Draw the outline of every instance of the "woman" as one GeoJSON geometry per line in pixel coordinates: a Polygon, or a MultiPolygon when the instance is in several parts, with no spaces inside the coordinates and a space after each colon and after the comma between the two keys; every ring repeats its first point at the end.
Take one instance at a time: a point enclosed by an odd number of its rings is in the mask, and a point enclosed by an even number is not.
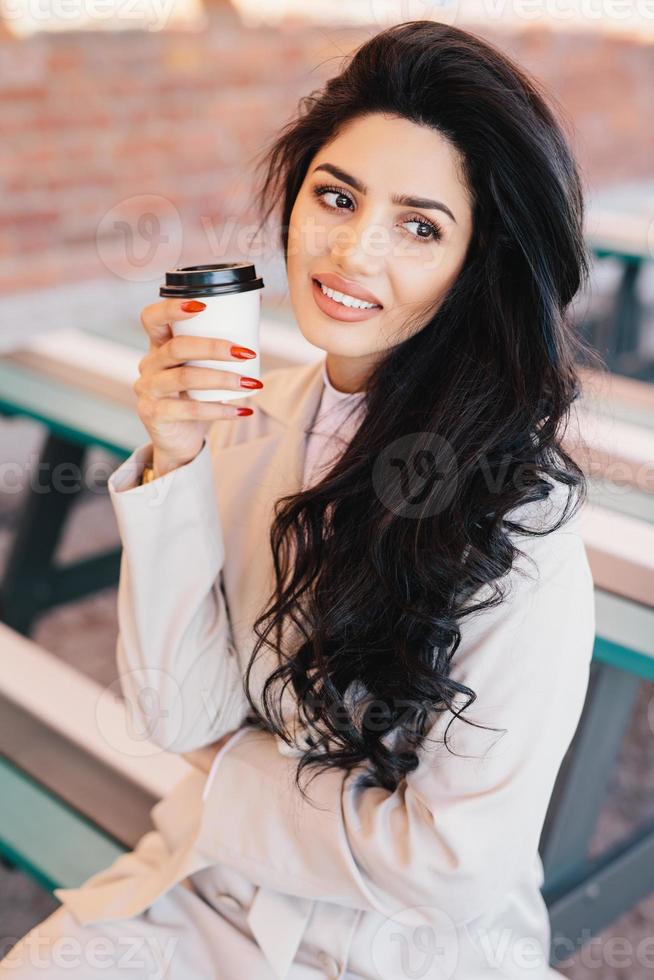
{"type": "MultiPolygon", "coordinates": [[[[181,753],[195,765],[191,775],[151,811],[155,828],[128,854],[78,888],[56,892],[65,904],[12,949],[14,977],[71,975],[53,953],[59,936],[79,942],[83,977],[96,975],[85,945],[101,937],[111,945],[103,976],[118,976],[119,938],[133,939],[141,976],[287,978],[547,977],[550,937],[538,844],[554,782],[582,711],[594,638],[593,583],[577,524],[585,477],[560,445],[579,386],[575,366],[582,348],[565,314],[587,273],[580,178],[565,138],[536,86],[514,63],[474,35],[427,20],[394,26],[363,43],[340,74],[301,102],[301,111],[268,148],[259,200],[266,221],[278,202],[291,299],[300,329],[327,357],[317,363],[267,373],[248,421],[236,419],[237,406],[191,402],[186,389],[216,386],[215,370],[182,366],[192,358],[244,356],[226,339],[171,338],[170,321],[197,315],[202,306],[164,299],[141,313],[151,343],[135,386],[140,415],[152,438],[113,473],[109,485],[124,547],[119,593],[118,663],[124,695],[159,747],[181,753]],[[30,961],[30,936],[50,958],[38,975],[30,961]],[[155,690],[156,711],[149,714],[143,689],[155,690]],[[138,486],[148,461],[154,479],[138,486]]],[[[238,375],[224,371],[219,383],[238,388],[238,375]]]]}

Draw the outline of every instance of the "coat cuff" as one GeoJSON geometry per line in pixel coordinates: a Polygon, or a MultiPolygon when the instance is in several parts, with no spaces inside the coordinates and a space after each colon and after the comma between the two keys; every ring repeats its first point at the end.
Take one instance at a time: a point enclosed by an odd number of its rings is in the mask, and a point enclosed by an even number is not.
{"type": "Polygon", "coordinates": [[[217,507],[212,458],[208,442],[205,437],[201,450],[191,461],[176,468],[144,485],[138,485],[145,464],[151,458],[152,444],[146,443],[138,447],[109,477],[107,485],[124,549],[135,571],[147,573],[147,569],[140,566],[145,562],[151,567],[159,560],[160,552],[162,561],[171,556],[166,544],[178,533],[190,552],[206,555],[212,581],[220,570],[224,559],[224,540],[217,507]]]}

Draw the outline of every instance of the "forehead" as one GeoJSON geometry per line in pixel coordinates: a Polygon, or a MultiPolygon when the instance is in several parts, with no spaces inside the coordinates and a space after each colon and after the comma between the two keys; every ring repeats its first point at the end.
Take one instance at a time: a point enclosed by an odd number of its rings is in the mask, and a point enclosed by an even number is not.
{"type": "Polygon", "coordinates": [[[369,196],[388,198],[395,193],[442,199],[449,206],[459,221],[459,216],[470,211],[469,193],[463,182],[461,155],[444,136],[435,130],[400,117],[378,113],[347,122],[334,138],[316,153],[309,167],[308,174],[323,161],[335,164],[367,185],[369,196]]]}

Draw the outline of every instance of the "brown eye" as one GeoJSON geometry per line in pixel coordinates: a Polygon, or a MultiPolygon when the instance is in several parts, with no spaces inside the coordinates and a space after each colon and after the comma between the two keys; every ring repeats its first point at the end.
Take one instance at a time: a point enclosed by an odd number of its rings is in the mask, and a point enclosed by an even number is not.
{"type": "Polygon", "coordinates": [[[429,229],[430,235],[416,235],[414,236],[422,239],[426,241],[436,241],[442,239],[442,232],[439,226],[432,222],[422,217],[414,216],[405,221],[404,224],[415,224],[420,225],[429,229]]]}
{"type": "Polygon", "coordinates": [[[342,198],[349,204],[353,204],[351,198],[342,189],[331,186],[326,186],[322,185],[314,188],[313,192],[314,196],[318,199],[320,204],[328,210],[344,210],[344,208],[327,204],[324,201],[324,196],[328,193],[336,194],[337,198],[342,198]]]}

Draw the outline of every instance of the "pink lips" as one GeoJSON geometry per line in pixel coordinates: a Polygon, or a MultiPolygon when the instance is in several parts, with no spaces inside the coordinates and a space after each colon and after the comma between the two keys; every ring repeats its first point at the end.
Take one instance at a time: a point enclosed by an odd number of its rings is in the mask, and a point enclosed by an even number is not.
{"type": "Polygon", "coordinates": [[[355,282],[345,279],[338,274],[326,272],[319,272],[313,277],[330,289],[343,293],[366,302],[372,303],[380,307],[384,306],[379,299],[373,294],[355,282]]]}
{"type": "MultiPolygon", "coordinates": [[[[321,311],[331,318],[345,322],[356,322],[368,319],[380,313],[382,308],[378,307],[370,309],[365,309],[348,307],[336,301],[324,294],[318,282],[311,277],[312,290],[315,302],[321,311]]],[[[365,301],[371,302],[374,300],[367,300],[365,301]]],[[[336,288],[329,285],[329,288],[336,288]]]]}

